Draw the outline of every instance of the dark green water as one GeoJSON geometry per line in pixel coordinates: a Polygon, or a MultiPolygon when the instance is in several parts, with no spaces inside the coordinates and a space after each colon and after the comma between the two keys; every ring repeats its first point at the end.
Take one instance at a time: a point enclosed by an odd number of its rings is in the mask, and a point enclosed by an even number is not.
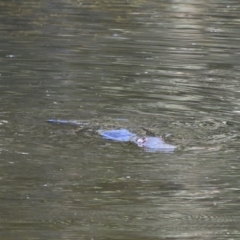
{"type": "Polygon", "coordinates": [[[239,198],[240,194],[239,138],[240,126],[240,75],[239,52],[240,24],[239,20],[240,6],[237,0],[227,1],[201,0],[197,2],[189,0],[158,1],[154,0],[110,1],[43,1],[0,1],[0,221],[0,238],[4,240],[34,239],[81,239],[85,240],[124,239],[238,239],[240,220],[239,198]],[[146,126],[159,135],[170,134],[170,142],[179,148],[173,154],[145,152],[134,145],[108,142],[89,132],[77,133],[75,128],[50,125],[44,121],[50,118],[73,119],[101,124],[120,125],[129,129],[146,126]]]}

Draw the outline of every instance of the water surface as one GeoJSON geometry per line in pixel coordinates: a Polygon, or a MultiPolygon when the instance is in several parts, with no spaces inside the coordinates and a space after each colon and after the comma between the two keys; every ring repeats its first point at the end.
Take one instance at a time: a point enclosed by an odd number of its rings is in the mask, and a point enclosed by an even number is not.
{"type": "Polygon", "coordinates": [[[197,2],[189,1],[100,1],[96,2],[63,0],[59,1],[31,1],[18,3],[13,1],[0,3],[0,62],[0,166],[0,206],[1,239],[8,239],[171,239],[236,239],[239,235],[240,214],[238,209],[239,195],[239,115],[240,111],[239,54],[239,5],[237,0],[227,1],[202,0],[197,2]],[[129,143],[117,143],[104,140],[94,131],[82,131],[70,126],[53,126],[44,121],[50,118],[73,119],[92,123],[99,126],[116,126],[142,133],[141,126],[146,127],[157,135],[165,135],[167,141],[179,147],[173,154],[146,152],[129,143]]]}

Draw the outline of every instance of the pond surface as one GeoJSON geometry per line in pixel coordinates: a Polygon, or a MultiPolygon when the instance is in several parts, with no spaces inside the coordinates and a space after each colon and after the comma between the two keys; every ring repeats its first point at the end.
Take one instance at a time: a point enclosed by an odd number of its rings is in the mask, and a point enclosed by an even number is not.
{"type": "Polygon", "coordinates": [[[0,150],[0,217],[1,239],[11,240],[28,239],[81,239],[85,240],[124,239],[239,239],[240,212],[239,208],[240,186],[240,135],[240,61],[239,41],[240,35],[240,6],[238,0],[201,0],[197,2],[189,0],[151,1],[138,0],[114,1],[29,0],[25,1],[3,1],[0,5],[0,150]],[[157,135],[166,136],[166,141],[178,147],[174,153],[150,153],[129,143],[120,143],[104,140],[93,131],[80,131],[74,126],[51,125],[44,121],[51,118],[80,120],[106,127],[111,126],[121,127],[138,132],[143,126],[157,135]]]}

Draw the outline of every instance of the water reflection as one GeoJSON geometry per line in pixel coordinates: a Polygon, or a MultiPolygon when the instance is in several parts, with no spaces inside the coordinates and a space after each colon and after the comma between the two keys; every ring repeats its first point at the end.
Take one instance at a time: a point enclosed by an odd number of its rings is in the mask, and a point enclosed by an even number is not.
{"type": "Polygon", "coordinates": [[[239,141],[239,103],[238,24],[239,6],[238,2],[202,0],[196,4],[190,1],[101,1],[92,3],[88,1],[31,1],[24,3],[10,2],[0,3],[1,59],[0,147],[1,159],[0,177],[1,185],[0,213],[2,228],[1,236],[5,239],[19,239],[20,234],[24,239],[140,239],[184,238],[206,239],[220,237],[233,238],[239,235],[238,199],[239,187],[238,145],[239,141]],[[132,130],[140,131],[141,126],[149,128],[154,134],[167,136],[168,140],[179,147],[175,154],[145,152],[130,144],[105,141],[92,131],[77,132],[75,128],[47,125],[44,120],[54,118],[83,120],[103,126],[116,125],[132,130]]]}

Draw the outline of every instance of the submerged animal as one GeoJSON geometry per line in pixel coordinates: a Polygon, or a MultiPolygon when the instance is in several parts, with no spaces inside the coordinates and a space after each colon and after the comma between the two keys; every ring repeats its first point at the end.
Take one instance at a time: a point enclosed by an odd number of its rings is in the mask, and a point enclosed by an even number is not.
{"type": "MultiPolygon", "coordinates": [[[[166,143],[165,142],[161,137],[150,136],[140,137],[124,128],[120,128],[122,129],[103,130],[105,129],[96,130],[98,134],[102,136],[104,139],[122,142],[130,142],[134,143],[139,147],[143,148],[147,151],[158,152],[173,152],[176,148],[177,147],[166,143]]],[[[54,119],[50,119],[46,121],[50,123],[61,124],[80,126],[84,126],[88,127],[89,123],[85,123],[73,120],[64,120],[54,119]]]]}

